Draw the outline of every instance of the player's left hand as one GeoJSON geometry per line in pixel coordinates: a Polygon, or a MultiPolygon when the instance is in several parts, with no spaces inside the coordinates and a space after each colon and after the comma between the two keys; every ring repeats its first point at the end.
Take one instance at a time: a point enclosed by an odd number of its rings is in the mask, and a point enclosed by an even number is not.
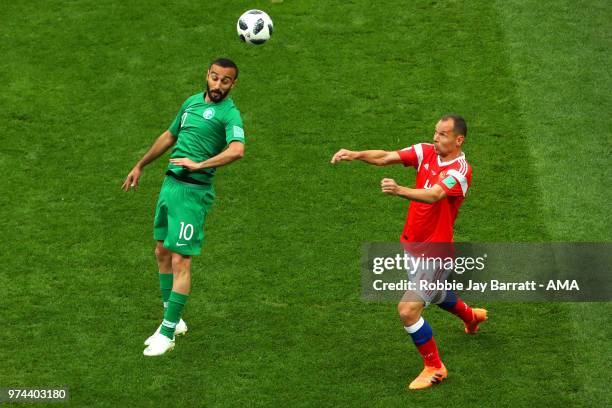
{"type": "Polygon", "coordinates": [[[387,178],[383,178],[381,182],[381,188],[382,192],[388,194],[395,195],[398,193],[399,187],[395,180],[387,178]]]}
{"type": "Polygon", "coordinates": [[[172,163],[176,165],[181,166],[186,169],[190,171],[196,171],[201,169],[200,167],[200,163],[197,163],[187,158],[175,158],[168,160],[172,163]]]}

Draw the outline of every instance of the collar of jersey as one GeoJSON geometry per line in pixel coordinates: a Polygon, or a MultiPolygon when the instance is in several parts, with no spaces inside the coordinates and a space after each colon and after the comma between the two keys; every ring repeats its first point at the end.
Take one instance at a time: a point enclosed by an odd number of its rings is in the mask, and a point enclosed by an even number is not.
{"type": "Polygon", "coordinates": [[[461,155],[454,159],[450,161],[446,162],[442,162],[439,155],[437,155],[437,159],[439,167],[440,166],[446,166],[451,164],[461,159],[465,159],[465,155],[463,151],[461,154],[461,155]]]}

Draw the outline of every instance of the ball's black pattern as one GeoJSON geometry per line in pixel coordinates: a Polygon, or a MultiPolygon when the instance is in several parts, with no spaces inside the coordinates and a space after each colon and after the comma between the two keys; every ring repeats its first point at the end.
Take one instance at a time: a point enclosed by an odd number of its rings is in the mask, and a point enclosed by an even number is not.
{"type": "Polygon", "coordinates": [[[266,42],[266,40],[262,39],[253,39],[249,41],[252,42],[250,43],[257,45],[258,45],[262,44],[266,42]]]}
{"type": "Polygon", "coordinates": [[[259,10],[251,10],[247,12],[249,13],[247,14],[261,14],[263,13],[259,10]]]}
{"type": "Polygon", "coordinates": [[[244,36],[245,35],[240,34],[240,36],[239,36],[242,41],[245,42],[246,42],[246,40],[244,36]]]}
{"type": "Polygon", "coordinates": [[[249,27],[248,26],[241,18],[239,21],[239,25],[240,29],[245,30],[249,27]]]}
{"type": "Polygon", "coordinates": [[[271,37],[273,33],[273,26],[272,24],[268,24],[269,34],[271,37]]]}
{"type": "Polygon", "coordinates": [[[259,18],[255,24],[253,30],[253,34],[257,35],[264,27],[265,25],[264,20],[261,18],[259,18]]]}

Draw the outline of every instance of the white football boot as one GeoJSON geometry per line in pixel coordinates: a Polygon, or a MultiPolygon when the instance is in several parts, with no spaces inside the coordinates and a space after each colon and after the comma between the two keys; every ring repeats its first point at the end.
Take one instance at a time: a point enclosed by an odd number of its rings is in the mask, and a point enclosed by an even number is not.
{"type": "MultiPolygon", "coordinates": [[[[175,329],[175,336],[179,335],[177,336],[183,335],[188,331],[188,327],[185,322],[181,318],[175,329]]],[[[145,340],[144,343],[145,346],[148,346],[153,338],[156,334],[160,333],[161,327],[161,323],[160,325],[156,330],[153,335],[152,335],[145,340]]]]}
{"type": "Polygon", "coordinates": [[[170,351],[174,348],[175,344],[174,339],[170,339],[161,333],[157,333],[152,336],[151,341],[147,348],[144,349],[143,354],[146,356],[159,356],[164,354],[170,351]]]}

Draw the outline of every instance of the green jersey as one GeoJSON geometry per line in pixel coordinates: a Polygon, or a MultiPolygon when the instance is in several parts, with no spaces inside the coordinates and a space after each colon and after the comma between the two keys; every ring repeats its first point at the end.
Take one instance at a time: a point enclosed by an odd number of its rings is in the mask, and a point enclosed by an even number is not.
{"type": "MultiPolygon", "coordinates": [[[[203,91],[188,98],[184,103],[168,130],[178,139],[171,153],[171,158],[188,158],[195,162],[201,162],[219,154],[231,141],[245,142],[245,138],[241,116],[232,99],[228,97],[218,103],[206,103],[203,91]]],[[[167,169],[181,178],[189,177],[203,183],[212,183],[215,169],[211,168],[195,172],[190,172],[182,167],[170,163],[167,169]]]]}

